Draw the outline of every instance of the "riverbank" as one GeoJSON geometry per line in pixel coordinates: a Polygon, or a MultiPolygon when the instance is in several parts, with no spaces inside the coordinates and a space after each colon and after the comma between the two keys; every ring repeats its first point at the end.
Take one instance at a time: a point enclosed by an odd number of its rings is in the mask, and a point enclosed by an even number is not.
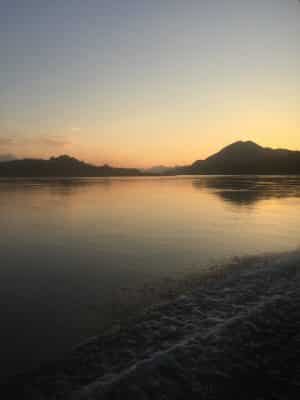
{"type": "Polygon", "coordinates": [[[297,398],[300,388],[300,252],[273,256],[254,257],[235,261],[229,266],[217,270],[214,275],[198,281],[193,279],[185,293],[168,302],[150,307],[128,323],[89,341],[76,348],[66,360],[47,366],[34,373],[11,379],[9,383],[3,386],[3,390],[20,399],[146,399],[213,399],[236,398],[251,399],[255,398],[274,399],[297,398]]]}

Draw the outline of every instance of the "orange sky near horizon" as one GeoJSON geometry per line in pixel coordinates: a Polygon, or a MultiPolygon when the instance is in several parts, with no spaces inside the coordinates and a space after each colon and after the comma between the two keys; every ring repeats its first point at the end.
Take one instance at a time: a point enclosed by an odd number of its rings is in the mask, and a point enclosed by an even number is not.
{"type": "Polygon", "coordinates": [[[193,0],[152,1],[118,0],[113,3],[105,1],[83,3],[79,1],[54,3],[47,7],[30,0],[25,8],[14,8],[8,0],[4,0],[0,19],[0,57],[3,61],[0,72],[0,155],[12,154],[19,158],[28,157],[45,158],[65,154],[99,165],[105,163],[115,166],[148,167],[155,165],[183,165],[208,156],[236,140],[251,140],[266,147],[300,150],[300,6],[297,0],[228,0],[224,2],[201,2],[193,0]]]}

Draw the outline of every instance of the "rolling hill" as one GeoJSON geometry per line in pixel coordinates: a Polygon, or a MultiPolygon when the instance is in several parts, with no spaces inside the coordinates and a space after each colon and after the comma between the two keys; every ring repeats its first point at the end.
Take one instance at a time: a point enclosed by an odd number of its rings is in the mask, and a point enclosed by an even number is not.
{"type": "Polygon", "coordinates": [[[75,158],[65,155],[57,157],[53,157],[47,160],[41,159],[25,159],[0,162],[0,177],[90,177],[113,176],[138,176],[143,174],[138,169],[130,168],[115,168],[108,165],[96,166],[80,161],[75,158]]]}

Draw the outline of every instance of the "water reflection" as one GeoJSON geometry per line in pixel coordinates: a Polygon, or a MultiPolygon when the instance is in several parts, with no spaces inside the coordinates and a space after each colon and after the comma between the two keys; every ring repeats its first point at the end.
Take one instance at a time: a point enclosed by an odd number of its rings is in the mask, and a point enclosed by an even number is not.
{"type": "Polygon", "coordinates": [[[61,195],[69,195],[90,187],[97,186],[105,187],[109,188],[112,184],[112,179],[108,178],[37,178],[33,179],[31,178],[25,179],[27,178],[6,179],[0,178],[0,192],[16,192],[25,191],[31,192],[35,189],[40,190],[47,191],[50,193],[61,195]]]}
{"type": "Polygon", "coordinates": [[[246,206],[253,205],[258,202],[264,200],[296,197],[300,197],[300,176],[202,176],[193,180],[192,185],[198,190],[208,190],[226,202],[229,202],[237,206],[246,206]]]}
{"type": "Polygon", "coordinates": [[[124,288],[140,304],[145,285],[156,286],[165,279],[179,280],[192,271],[198,274],[215,264],[232,257],[265,252],[292,250],[299,245],[300,225],[300,177],[254,177],[186,176],[180,177],[62,179],[34,179],[0,180],[0,257],[0,301],[1,335],[0,352],[2,359],[0,375],[11,374],[36,365],[43,359],[60,356],[62,352],[88,336],[94,335],[121,315],[130,302],[124,298],[124,288]]]}
{"type": "MultiPolygon", "coordinates": [[[[185,177],[185,179],[192,181],[192,185],[196,190],[207,191],[220,199],[238,206],[251,205],[263,200],[297,197],[300,197],[300,176],[213,176],[185,177]]],[[[0,190],[1,194],[26,192],[31,193],[36,189],[37,190],[60,196],[70,196],[76,194],[80,194],[101,187],[101,190],[106,189],[111,189],[113,184],[115,189],[119,184],[128,187],[128,185],[136,187],[148,181],[149,186],[164,183],[180,181],[183,179],[179,177],[172,178],[168,177],[146,178],[55,178],[51,179],[47,178],[25,179],[0,179],[0,190]]]]}

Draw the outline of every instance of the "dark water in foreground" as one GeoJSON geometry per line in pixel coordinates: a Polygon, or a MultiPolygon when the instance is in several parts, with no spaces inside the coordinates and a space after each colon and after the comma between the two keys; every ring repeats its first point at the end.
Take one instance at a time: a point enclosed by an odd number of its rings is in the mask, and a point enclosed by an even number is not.
{"type": "Polygon", "coordinates": [[[212,177],[137,178],[107,179],[0,180],[0,298],[1,340],[0,344],[1,364],[0,372],[2,376],[16,373],[36,366],[41,360],[59,356],[66,350],[85,338],[98,333],[118,315],[119,305],[134,293],[143,296],[143,287],[168,279],[179,279],[192,272],[205,270],[214,264],[232,257],[259,253],[292,250],[300,245],[300,177],[212,177]]]}

